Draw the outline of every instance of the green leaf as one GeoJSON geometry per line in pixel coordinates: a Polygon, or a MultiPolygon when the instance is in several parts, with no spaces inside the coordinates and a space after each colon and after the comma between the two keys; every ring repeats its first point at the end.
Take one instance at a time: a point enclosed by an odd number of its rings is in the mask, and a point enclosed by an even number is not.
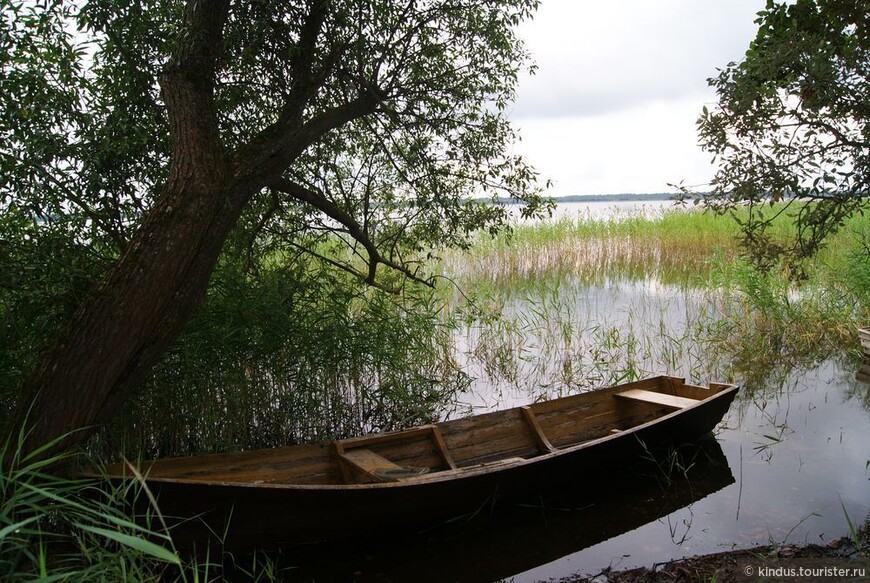
{"type": "Polygon", "coordinates": [[[39,519],[39,516],[33,516],[17,523],[11,524],[7,526],[0,530],[0,542],[7,536],[11,533],[39,519]]]}
{"type": "Polygon", "coordinates": [[[112,530],[77,523],[75,526],[80,529],[89,532],[105,537],[118,543],[153,557],[161,561],[179,566],[181,565],[181,561],[177,554],[163,547],[141,538],[112,530]]]}

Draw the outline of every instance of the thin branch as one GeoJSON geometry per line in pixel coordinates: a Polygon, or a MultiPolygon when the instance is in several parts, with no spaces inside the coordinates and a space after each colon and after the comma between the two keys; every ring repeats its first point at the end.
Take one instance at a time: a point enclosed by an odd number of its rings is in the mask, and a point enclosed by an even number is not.
{"type": "MultiPolygon", "coordinates": [[[[288,195],[297,200],[310,205],[345,227],[347,234],[362,245],[368,255],[368,274],[363,278],[365,282],[376,287],[381,287],[376,280],[377,265],[381,264],[401,273],[408,278],[429,287],[434,287],[433,281],[421,278],[413,272],[403,263],[397,263],[382,256],[374,243],[354,217],[339,207],[320,192],[303,186],[283,178],[273,182],[271,187],[288,195]]],[[[346,270],[351,270],[359,275],[354,269],[345,266],[346,270]]]]}

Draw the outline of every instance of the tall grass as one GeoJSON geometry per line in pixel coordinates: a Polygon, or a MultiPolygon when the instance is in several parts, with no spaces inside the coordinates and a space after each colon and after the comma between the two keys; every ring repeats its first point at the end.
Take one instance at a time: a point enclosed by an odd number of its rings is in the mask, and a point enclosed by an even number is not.
{"type": "Polygon", "coordinates": [[[565,276],[577,277],[588,283],[602,282],[607,279],[640,279],[653,276],[667,282],[680,282],[708,273],[711,255],[735,256],[738,251],[733,236],[733,229],[726,220],[711,214],[670,210],[654,217],[631,215],[612,218],[562,218],[551,223],[520,224],[510,234],[495,238],[481,238],[472,250],[471,257],[450,256],[446,269],[466,280],[486,279],[497,285],[520,285],[527,280],[544,280],[565,276]]]}
{"type": "MultiPolygon", "coordinates": [[[[600,218],[566,217],[550,222],[519,224],[509,233],[493,238],[481,235],[469,255],[449,254],[444,269],[473,287],[483,279],[498,286],[515,286],[562,277],[577,277],[588,283],[599,283],[608,279],[640,279],[653,277],[666,283],[702,283],[718,266],[735,261],[745,252],[739,246],[737,224],[733,218],[693,209],[672,209],[653,216],[638,214],[600,218]]],[[[855,248],[857,235],[868,230],[864,217],[857,215],[850,219],[828,243],[808,268],[812,272],[825,265],[843,267],[849,260],[849,249],[855,248]]],[[[769,230],[775,239],[786,240],[796,232],[787,212],[778,215],[769,230]]],[[[737,209],[737,217],[745,219],[746,209],[737,209]]]]}
{"type": "Polygon", "coordinates": [[[119,422],[102,433],[94,445],[107,458],[122,450],[131,456],[160,457],[318,441],[404,427],[437,419],[467,385],[467,377],[457,368],[449,350],[450,328],[438,312],[440,303],[431,291],[410,287],[404,295],[395,296],[365,286],[312,261],[262,268],[256,278],[228,264],[216,273],[208,295],[184,331],[125,410],[119,422]]]}
{"type": "Polygon", "coordinates": [[[68,453],[40,459],[41,450],[23,456],[20,447],[8,440],[0,447],[0,472],[0,581],[129,581],[190,580],[169,536],[150,515],[138,520],[133,505],[139,486],[133,482],[115,486],[90,480],[65,478],[46,470],[59,464],[72,464],[78,461],[78,456],[68,453]],[[150,528],[149,524],[156,524],[159,528],[150,528]]]}
{"type": "MultiPolygon", "coordinates": [[[[518,225],[510,239],[481,239],[468,261],[455,255],[444,264],[486,316],[468,308],[460,344],[470,373],[478,379],[477,391],[546,397],[660,373],[678,374],[699,380],[748,380],[759,387],[797,367],[809,367],[829,357],[857,358],[856,323],[868,317],[870,285],[867,224],[856,216],[805,270],[807,279],[795,283],[786,271],[761,273],[743,257],[735,236],[738,228],[731,218],[694,211],[674,210],[655,216],[622,216],[615,219],[564,219],[550,223],[518,225]]],[[[784,215],[772,227],[785,238],[793,229],[784,215]]]]}
{"type": "Polygon", "coordinates": [[[188,550],[186,555],[176,550],[172,533],[141,476],[131,467],[133,478],[122,482],[105,478],[76,478],[61,474],[59,468],[71,469],[87,465],[98,475],[100,467],[79,451],[40,457],[48,446],[28,454],[22,454],[23,435],[19,434],[17,442],[8,440],[0,448],[0,576],[2,582],[79,583],[141,582],[190,583],[217,581],[275,582],[283,580],[284,569],[279,569],[274,559],[268,556],[236,557],[213,547],[201,557],[188,550]]]}

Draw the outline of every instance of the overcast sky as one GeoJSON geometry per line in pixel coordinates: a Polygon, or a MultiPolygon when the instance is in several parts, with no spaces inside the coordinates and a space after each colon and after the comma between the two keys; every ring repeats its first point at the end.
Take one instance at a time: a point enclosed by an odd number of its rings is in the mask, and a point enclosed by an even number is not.
{"type": "Polygon", "coordinates": [[[549,196],[583,194],[673,191],[667,184],[684,181],[688,185],[708,184],[713,172],[709,155],[698,148],[695,122],[703,106],[714,102],[714,94],[705,81],[730,61],[741,60],[756,30],[756,13],[764,8],[765,0],[543,0],[534,20],[523,25],[519,32],[538,67],[536,75],[521,78],[517,100],[509,115],[523,140],[514,148],[536,166],[543,178],[554,181],[549,196]]]}

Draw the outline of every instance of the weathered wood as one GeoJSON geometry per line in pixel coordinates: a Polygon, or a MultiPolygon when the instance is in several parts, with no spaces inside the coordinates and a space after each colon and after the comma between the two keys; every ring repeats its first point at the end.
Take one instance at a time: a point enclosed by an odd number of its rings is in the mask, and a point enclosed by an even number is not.
{"type": "MultiPolygon", "coordinates": [[[[686,384],[680,379],[662,377],[521,407],[394,432],[337,440],[329,446],[305,445],[143,463],[149,487],[156,492],[166,516],[208,516],[213,531],[223,531],[226,520],[234,520],[233,542],[246,543],[249,536],[263,536],[291,525],[295,533],[289,539],[301,542],[315,536],[346,536],[349,530],[386,525],[423,517],[439,521],[464,512],[473,512],[496,493],[501,498],[564,479],[568,474],[585,475],[592,468],[604,475],[611,464],[621,466],[639,455],[639,443],[647,447],[696,438],[712,430],[728,409],[737,389],[729,385],[713,384],[708,390],[686,384]],[[411,469],[428,470],[426,475],[414,475],[411,469]]],[[[120,464],[106,468],[110,476],[124,476],[125,468],[120,464]]]]}
{"type": "Polygon", "coordinates": [[[432,432],[432,436],[436,446],[443,460],[450,469],[456,469],[457,467],[447,447],[440,430],[436,424],[431,427],[432,432]]]}
{"type": "Polygon", "coordinates": [[[697,404],[698,400],[655,392],[638,389],[633,389],[618,393],[615,396],[625,399],[632,399],[673,408],[680,409],[688,407],[697,404]]]}
{"type": "Polygon", "coordinates": [[[542,452],[552,452],[557,450],[548,439],[537,420],[535,414],[529,406],[523,406],[521,411],[526,421],[533,433],[533,435],[538,444],[538,445],[542,452]]]}
{"type": "Polygon", "coordinates": [[[379,446],[383,449],[388,449],[391,444],[397,443],[401,446],[418,438],[423,438],[430,440],[440,459],[448,469],[456,469],[456,465],[445,442],[438,426],[430,424],[407,430],[388,432],[373,435],[337,440],[334,445],[339,454],[357,448],[372,446],[379,446]]]}
{"type": "Polygon", "coordinates": [[[858,329],[860,341],[865,355],[870,356],[870,328],[860,328],[858,329]]]}
{"type": "Polygon", "coordinates": [[[462,467],[489,461],[498,457],[533,457],[541,452],[519,410],[511,409],[443,423],[439,425],[445,442],[458,466],[462,467]]]}
{"type": "Polygon", "coordinates": [[[402,467],[379,455],[364,447],[354,448],[338,455],[341,461],[347,464],[353,469],[362,473],[374,481],[385,481],[375,474],[379,470],[401,470],[402,467]]]}
{"type": "Polygon", "coordinates": [[[402,441],[419,436],[427,436],[431,434],[433,425],[423,425],[411,429],[379,433],[375,434],[338,440],[334,443],[339,443],[346,449],[358,447],[365,447],[372,444],[381,444],[393,441],[402,441]]]}
{"type": "Polygon", "coordinates": [[[545,415],[537,415],[537,419],[551,442],[555,447],[560,448],[597,438],[607,434],[610,429],[620,424],[625,414],[619,411],[615,401],[612,397],[608,396],[600,401],[590,404],[582,404],[560,412],[555,412],[545,415]]]}

